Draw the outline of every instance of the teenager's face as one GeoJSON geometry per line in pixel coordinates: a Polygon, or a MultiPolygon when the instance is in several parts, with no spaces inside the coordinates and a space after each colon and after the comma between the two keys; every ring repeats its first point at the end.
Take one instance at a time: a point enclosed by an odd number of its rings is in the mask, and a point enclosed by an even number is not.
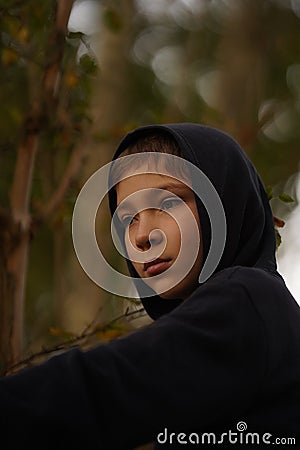
{"type": "Polygon", "coordinates": [[[126,244],[127,254],[139,276],[157,292],[159,292],[160,297],[170,299],[174,298],[185,299],[190,295],[197,286],[199,274],[202,266],[202,245],[200,221],[193,191],[187,185],[176,179],[165,175],[147,173],[140,175],[134,175],[120,181],[116,186],[118,209],[118,217],[128,232],[126,244]],[[152,277],[163,273],[174,264],[179,254],[182,240],[182,231],[185,235],[183,258],[187,258],[191,250],[195,248],[195,228],[189,225],[191,221],[191,217],[200,234],[200,246],[195,262],[187,275],[178,283],[181,273],[174,268],[175,272],[170,275],[166,274],[164,282],[168,281],[168,288],[166,292],[161,293],[163,279],[157,281],[152,277]],[[149,251],[158,251],[160,256],[153,261],[147,256],[143,262],[134,262],[132,254],[138,250],[142,255],[149,251]],[[180,228],[171,214],[172,213],[179,219],[180,228]],[[161,189],[161,191],[152,191],[155,189],[161,189]],[[129,238],[132,246],[128,243],[129,238]],[[150,203],[151,207],[146,208],[150,203]]]}

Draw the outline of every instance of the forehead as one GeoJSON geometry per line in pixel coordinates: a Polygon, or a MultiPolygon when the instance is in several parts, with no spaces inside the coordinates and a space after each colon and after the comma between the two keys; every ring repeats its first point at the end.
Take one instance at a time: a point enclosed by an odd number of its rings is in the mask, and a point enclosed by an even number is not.
{"type": "Polygon", "coordinates": [[[180,157],[167,153],[145,152],[143,153],[139,153],[121,156],[112,162],[112,166],[110,170],[110,182],[115,185],[125,178],[139,174],[151,174],[164,175],[176,178],[185,182],[190,179],[190,174],[189,169],[187,166],[187,161],[180,157]]]}
{"type": "Polygon", "coordinates": [[[117,203],[119,204],[132,194],[143,189],[161,189],[172,192],[184,191],[190,189],[187,185],[181,181],[173,177],[165,175],[148,173],[133,175],[123,179],[116,186],[117,199],[117,203]]]}

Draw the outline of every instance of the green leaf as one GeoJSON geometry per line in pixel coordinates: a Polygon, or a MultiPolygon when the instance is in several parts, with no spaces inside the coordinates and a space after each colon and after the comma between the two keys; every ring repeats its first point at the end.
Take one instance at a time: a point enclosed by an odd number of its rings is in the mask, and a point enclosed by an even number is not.
{"type": "Polygon", "coordinates": [[[292,197],[287,194],[283,193],[278,196],[280,200],[286,203],[291,203],[295,201],[292,197]]]}
{"type": "Polygon", "coordinates": [[[69,32],[67,37],[70,39],[80,39],[85,35],[81,32],[69,32]]]}
{"type": "Polygon", "coordinates": [[[80,66],[83,71],[84,72],[89,75],[94,75],[97,71],[98,68],[96,63],[94,59],[89,55],[88,54],[84,54],[80,59],[80,66]]]}
{"type": "Polygon", "coordinates": [[[273,197],[273,189],[271,185],[267,185],[265,189],[266,191],[269,202],[273,197]]]}

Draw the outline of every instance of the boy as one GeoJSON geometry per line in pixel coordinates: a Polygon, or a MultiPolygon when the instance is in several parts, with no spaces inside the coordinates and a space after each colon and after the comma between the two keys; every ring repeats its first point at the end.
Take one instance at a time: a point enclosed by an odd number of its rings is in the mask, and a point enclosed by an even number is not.
{"type": "Polygon", "coordinates": [[[154,442],[155,447],[170,448],[195,447],[210,448],[210,444],[218,444],[222,448],[262,448],[271,444],[282,446],[289,443],[292,448],[300,448],[299,428],[300,414],[300,314],[299,307],[276,270],[274,225],[269,203],[259,176],[237,143],[221,131],[196,124],[175,124],[144,127],[129,133],[120,144],[114,157],[109,195],[111,212],[128,260],[128,266],[147,312],[155,320],[151,325],[130,335],[86,352],[76,349],[54,358],[39,366],[0,381],[0,427],[4,444],[28,440],[31,448],[38,448],[38,434],[43,440],[42,448],[50,448],[58,442],[69,448],[84,444],[86,448],[113,449],[131,449],[148,442],[154,442]],[[204,191],[200,196],[193,194],[197,182],[187,164],[172,167],[165,153],[179,157],[199,168],[212,183],[221,200],[226,218],[226,243],[222,249],[222,239],[215,241],[215,220],[211,220],[204,191]],[[185,238],[186,247],[196,247],[192,266],[185,247],[179,268],[171,272],[180,256],[181,243],[185,238]],[[136,165],[123,166],[121,156],[135,155],[136,165]],[[146,165],[140,168],[140,153],[150,153],[146,165]],[[206,267],[213,272],[203,281],[201,274],[206,267]],[[24,435],[10,435],[13,426],[22,431],[24,435]],[[219,256],[210,250],[219,248],[219,256]],[[152,157],[157,152],[161,158],[152,157]]]}

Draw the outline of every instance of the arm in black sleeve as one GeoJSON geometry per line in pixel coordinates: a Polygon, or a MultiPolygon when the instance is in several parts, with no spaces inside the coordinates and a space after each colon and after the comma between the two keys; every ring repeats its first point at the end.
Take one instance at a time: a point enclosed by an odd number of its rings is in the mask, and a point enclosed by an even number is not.
{"type": "Polygon", "coordinates": [[[165,427],[181,431],[187,429],[205,430],[225,417],[236,418],[242,407],[250,403],[263,378],[265,371],[266,342],[263,325],[244,289],[231,279],[224,278],[221,284],[217,277],[197,290],[193,296],[169,314],[147,327],[122,338],[85,352],[76,349],[52,358],[39,366],[27,369],[0,381],[0,443],[6,442],[5,449],[18,447],[16,443],[28,441],[30,448],[52,448],[60,442],[67,443],[62,448],[72,448],[81,442],[88,449],[127,449],[154,440],[159,432],[165,427]]]}

